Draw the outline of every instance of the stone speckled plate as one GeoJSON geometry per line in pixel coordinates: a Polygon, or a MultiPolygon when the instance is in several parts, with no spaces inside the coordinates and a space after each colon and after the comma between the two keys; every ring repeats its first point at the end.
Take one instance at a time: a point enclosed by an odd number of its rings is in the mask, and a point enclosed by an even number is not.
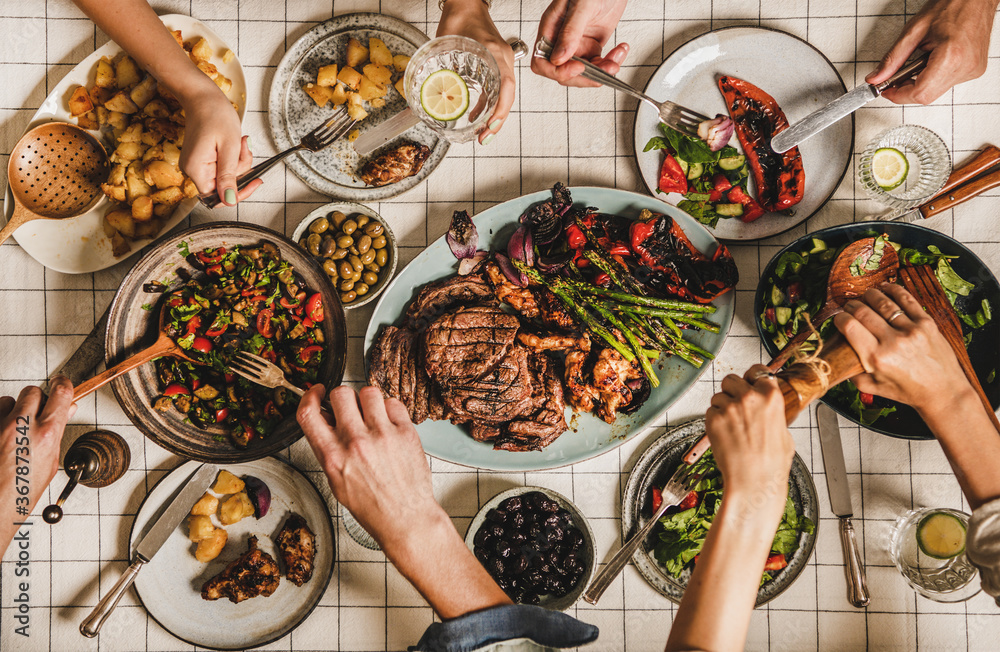
{"type": "MultiPolygon", "coordinates": [[[[848,91],[836,68],[823,53],[802,39],[782,31],[756,26],[736,26],[720,29],[698,36],[672,52],[652,75],[645,89],[646,94],[657,100],[671,100],[709,116],[728,112],[717,82],[722,75],[732,75],[754,84],[774,97],[792,125],[848,91]]],[[[827,128],[800,146],[805,173],[805,190],[803,200],[791,209],[792,214],[770,213],[748,224],[736,219],[720,219],[713,231],[716,237],[726,240],[755,240],[779,234],[799,224],[821,209],[840,185],[851,162],[854,137],[854,115],[827,128]]],[[[659,151],[642,152],[651,137],[661,135],[657,114],[646,102],[639,102],[634,123],[635,154],[640,173],[650,193],[664,201],[678,202],[682,195],[657,193],[658,176],[663,157],[659,151]]],[[[735,134],[730,144],[740,147],[735,134]]]]}
{"type": "MultiPolygon", "coordinates": [[[[189,541],[186,520],[179,525],[137,577],[135,587],[141,603],[158,623],[177,638],[202,648],[235,650],[261,646],[283,637],[307,618],[323,596],[331,579],[336,555],[334,530],[328,505],[313,483],[296,468],[275,458],[266,458],[254,462],[219,466],[239,477],[250,474],[264,481],[271,491],[272,503],[268,513],[259,520],[251,516],[225,527],[228,540],[220,556],[205,565],[194,557],[195,544],[189,541]],[[259,548],[274,557],[282,571],[279,586],[271,596],[260,596],[235,604],[226,599],[207,601],[200,596],[201,586],[247,550],[247,540],[250,535],[257,535],[259,548]],[[291,513],[301,515],[316,536],[316,555],[312,578],[300,588],[287,580],[283,563],[274,540],[291,513]]],[[[130,549],[134,550],[140,538],[201,464],[192,461],[183,464],[166,475],[150,492],[140,507],[130,534],[130,549]]],[[[217,528],[222,526],[217,514],[212,519],[217,528]]],[[[223,501],[228,497],[216,494],[223,501]]]]}
{"type": "MultiPolygon", "coordinates": [[[[641,456],[630,474],[625,488],[622,511],[622,540],[627,540],[647,522],[652,509],[650,487],[665,485],[688,449],[705,432],[704,418],[672,428],[655,440],[641,456]]],[[[788,561],[788,566],[759,588],[756,606],[763,605],[779,595],[792,584],[807,564],[814,548],[819,525],[818,502],[815,485],[802,459],[796,454],[793,460],[790,476],[791,496],[799,514],[810,519],[818,529],[810,535],[802,534],[797,548],[788,561]]],[[[692,571],[686,569],[679,579],[672,576],[653,558],[652,549],[657,540],[656,529],[633,555],[633,563],[650,585],[673,602],[679,605],[692,571]]]]}
{"type": "MultiPolygon", "coordinates": [[[[151,344],[157,336],[162,295],[143,292],[143,284],[158,280],[172,287],[180,282],[176,274],[178,269],[184,269],[196,277],[199,273],[191,267],[179,253],[179,246],[183,241],[193,253],[209,247],[243,245],[256,245],[264,239],[274,243],[311,290],[321,293],[325,309],[323,328],[326,339],[326,357],[319,371],[319,381],[329,388],[340,383],[345,368],[347,341],[345,317],[338,294],[321,268],[307,253],[282,235],[260,226],[218,221],[169,235],[148,252],[123,279],[110,308],[106,339],[106,361],[109,366],[151,344]]],[[[155,364],[147,363],[115,379],[111,385],[124,413],[149,438],[173,453],[189,459],[222,463],[250,461],[271,455],[295,442],[302,434],[293,416],[289,417],[267,438],[256,438],[243,450],[232,445],[226,428],[214,427],[203,430],[184,420],[178,411],[158,412],[151,406],[160,395],[155,364]]]]}
{"type": "MultiPolygon", "coordinates": [[[[370,37],[380,38],[393,54],[411,55],[429,38],[413,26],[394,17],[373,13],[354,13],[335,17],[309,30],[287,50],[276,70],[269,97],[268,116],[272,137],[279,151],[298,144],[301,138],[332,116],[334,109],[330,103],[321,108],[301,89],[306,83],[315,82],[318,68],[331,63],[342,65],[346,62],[346,45],[353,36],[366,46],[370,37]]],[[[368,187],[356,177],[355,172],[362,160],[345,137],[319,152],[301,152],[286,158],[286,164],[300,179],[316,191],[335,198],[356,201],[377,201],[396,196],[418,185],[441,163],[450,144],[421,122],[390,142],[394,144],[406,139],[431,147],[431,155],[417,174],[394,184],[378,187],[368,187]]],[[[383,108],[369,110],[369,116],[357,126],[362,133],[406,108],[407,101],[391,86],[383,108]]]]}

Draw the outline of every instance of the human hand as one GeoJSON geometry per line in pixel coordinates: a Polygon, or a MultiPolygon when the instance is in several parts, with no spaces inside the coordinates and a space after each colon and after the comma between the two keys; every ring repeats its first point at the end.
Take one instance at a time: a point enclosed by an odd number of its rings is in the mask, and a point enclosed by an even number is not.
{"type": "Polygon", "coordinates": [[[512,49],[499,33],[493,22],[486,4],[481,0],[448,0],[444,5],[436,36],[455,35],[465,36],[480,43],[492,54],[497,63],[500,73],[500,87],[498,100],[485,128],[478,134],[479,142],[484,145],[489,144],[508,116],[515,98],[514,54],[512,49]]]}
{"type": "Polygon", "coordinates": [[[613,33],[627,4],[627,0],[553,0],[541,17],[537,39],[544,37],[554,44],[552,54],[548,60],[533,56],[531,66],[535,73],[553,79],[566,86],[597,87],[598,83],[579,77],[585,68],[582,63],[570,59],[575,56],[588,60],[612,75],[617,74],[629,51],[628,43],[620,43],[602,57],[602,51],[613,33]]]}
{"type": "Polygon", "coordinates": [[[835,317],[835,324],[857,353],[866,372],[852,379],[860,391],[911,405],[919,411],[947,404],[949,396],[957,392],[969,391],[971,387],[953,351],[933,320],[910,293],[898,285],[885,284],[879,289],[870,289],[863,296],[863,301],[851,300],[845,306],[845,312],[835,317]]]}
{"type": "Polygon", "coordinates": [[[242,190],[236,191],[236,177],[252,168],[252,155],[248,143],[248,137],[241,137],[242,129],[238,115],[222,92],[211,83],[212,88],[194,96],[181,98],[185,113],[185,126],[184,145],[181,151],[180,166],[195,183],[202,194],[217,190],[220,198],[226,205],[232,206],[250,196],[263,182],[259,179],[253,181],[242,190]]]}
{"type": "Polygon", "coordinates": [[[902,34],[886,55],[878,68],[866,77],[867,83],[878,84],[892,76],[918,48],[930,52],[927,67],[913,80],[887,90],[881,95],[896,104],[916,103],[929,105],[955,85],[981,76],[987,68],[989,42],[997,4],[996,0],[930,0],[905,26],[902,34]]]}
{"type": "Polygon", "coordinates": [[[745,496],[752,492],[763,491],[777,503],[779,498],[783,509],[787,489],[787,481],[794,452],[794,443],[786,425],[783,396],[774,377],[764,365],[755,365],[741,378],[731,373],[723,379],[720,392],[713,397],[706,415],[706,430],[716,462],[723,476],[727,496],[735,493],[745,496]]]}

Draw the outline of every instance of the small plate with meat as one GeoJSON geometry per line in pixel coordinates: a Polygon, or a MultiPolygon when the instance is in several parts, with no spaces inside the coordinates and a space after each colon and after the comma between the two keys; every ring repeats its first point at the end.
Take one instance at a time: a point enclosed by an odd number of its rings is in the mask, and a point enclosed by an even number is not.
{"type": "MultiPolygon", "coordinates": [[[[352,48],[368,46],[376,38],[398,57],[408,57],[429,38],[418,29],[398,18],[376,13],[353,13],[334,17],[312,28],[290,46],[275,70],[269,98],[268,113],[271,134],[278,151],[293,147],[307,134],[332,116],[335,107],[328,103],[321,107],[302,87],[318,81],[321,67],[354,70],[346,64],[353,57],[352,48]],[[349,47],[353,39],[358,44],[349,47]]],[[[300,152],[286,159],[289,169],[314,190],[331,197],[359,202],[385,200],[412,189],[433,172],[443,159],[449,147],[449,142],[420,122],[363,160],[354,149],[350,138],[343,138],[319,152],[300,152]]],[[[409,107],[392,83],[384,84],[387,93],[374,104],[369,102],[364,106],[367,116],[356,125],[356,129],[363,133],[409,107]]],[[[341,82],[334,87],[343,90],[348,87],[341,82]]],[[[396,69],[392,77],[400,77],[402,73],[396,69]]],[[[361,64],[356,64],[358,74],[363,69],[361,64]]]]}
{"type": "Polygon", "coordinates": [[[779,234],[803,222],[824,207],[841,183],[851,162],[854,138],[854,117],[840,121],[784,155],[776,155],[770,150],[769,139],[753,135],[783,129],[848,91],[835,66],[815,47],[794,35],[763,27],[736,26],[715,30],[692,39],[670,54],[652,75],[644,92],[657,100],[671,100],[707,115],[730,115],[736,123],[736,136],[728,143],[740,151],[712,161],[696,152],[674,150],[678,165],[671,165],[661,149],[645,151],[654,139],[665,140],[658,118],[654,109],[640,101],[634,123],[635,156],[643,180],[652,195],[683,207],[706,224],[713,224],[713,235],[724,240],[755,240],[779,234]],[[692,153],[690,166],[683,158],[692,153]],[[744,157],[747,171],[741,176],[744,157]]]}
{"type": "Polygon", "coordinates": [[[522,215],[548,215],[552,239],[535,235],[540,264],[550,254],[561,259],[564,272],[571,258],[580,271],[569,277],[531,267],[551,283],[573,282],[590,293],[587,310],[618,311],[630,334],[616,340],[594,312],[582,317],[543,284],[515,287],[508,275],[514,264],[499,254],[464,275],[476,257],[457,261],[453,245],[462,213],[457,213],[450,232],[423,251],[386,287],[369,324],[365,344],[369,382],[406,403],[427,453],[442,460],[484,469],[523,471],[555,468],[585,460],[613,449],[661,420],[665,412],[710,366],[710,361],[721,349],[732,320],[736,270],[730,254],[688,214],[647,196],[606,188],[566,188],[558,184],[553,190],[533,193],[496,206],[464,222],[476,231],[478,243],[465,246],[485,251],[537,250],[526,238],[522,215]],[[611,308],[623,293],[607,296],[597,266],[585,270],[584,255],[616,257],[632,266],[628,278],[645,278],[648,311],[629,304],[611,308]],[[687,322],[661,333],[665,339],[682,338],[672,356],[655,344],[652,330],[637,334],[665,315],[687,322]],[[590,248],[570,226],[579,217],[596,244],[590,248]],[[648,302],[653,296],[674,297],[671,312],[648,302]]]}
{"type": "MultiPolygon", "coordinates": [[[[255,487],[267,487],[266,509],[258,519],[252,512],[234,522],[227,512],[227,502],[240,494],[221,487],[223,472],[206,495],[219,497],[219,507],[210,506],[211,520],[226,540],[220,554],[204,564],[195,557],[203,548],[190,540],[189,531],[194,515],[184,520],[165,542],[153,561],[146,565],[134,585],[142,605],[162,627],[181,640],[201,648],[235,650],[261,646],[282,638],[306,619],[319,602],[329,585],[335,560],[334,530],[329,507],[315,485],[298,469],[277,458],[266,458],[247,463],[220,465],[220,469],[240,479],[256,478],[255,487]]],[[[200,464],[191,460],[172,470],[155,485],[140,507],[129,537],[133,547],[200,464]]],[[[235,491],[246,493],[253,485],[249,482],[235,491]]],[[[255,507],[263,506],[253,491],[255,507]]]]}

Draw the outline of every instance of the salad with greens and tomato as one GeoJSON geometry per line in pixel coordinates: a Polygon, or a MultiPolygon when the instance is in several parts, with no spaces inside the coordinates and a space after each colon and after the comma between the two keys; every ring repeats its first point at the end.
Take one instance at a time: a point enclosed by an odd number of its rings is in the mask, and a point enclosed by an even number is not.
{"type": "Polygon", "coordinates": [[[232,442],[239,447],[246,447],[254,437],[267,437],[281,421],[295,413],[299,398],[283,388],[268,389],[228,372],[229,360],[241,350],[256,354],[280,366],[291,385],[308,386],[315,382],[323,360],[325,339],[322,324],[325,316],[321,294],[309,289],[273,243],[265,241],[254,247],[242,246],[208,249],[191,254],[183,242],[181,254],[204,271],[204,275],[188,281],[165,298],[167,313],[165,320],[166,333],[200,365],[176,358],[160,358],[155,363],[162,393],[153,406],[160,411],[179,410],[190,423],[202,429],[217,425],[229,429],[232,442]]]}
{"type": "MultiPolygon", "coordinates": [[[[721,505],[724,487],[722,478],[710,449],[693,466],[692,473],[704,473],[695,486],[678,506],[669,510],[660,520],[660,525],[656,530],[658,540],[653,549],[653,557],[674,577],[679,579],[684,572],[695,565],[715,516],[721,505]]],[[[815,525],[809,518],[799,515],[789,492],[783,514],[764,567],[761,584],[770,581],[788,565],[788,561],[799,545],[800,533],[811,534],[815,531],[815,525]]],[[[652,490],[652,507],[654,512],[662,505],[662,493],[659,487],[653,486],[652,490]]]]}
{"type": "MultiPolygon", "coordinates": [[[[829,272],[834,260],[849,243],[834,248],[822,239],[813,237],[808,246],[798,251],[787,251],[778,258],[773,273],[767,280],[763,290],[764,311],[758,316],[763,331],[779,351],[800,330],[808,327],[809,315],[815,315],[825,302],[829,272]]],[[[975,330],[985,326],[992,318],[991,306],[985,298],[976,303],[969,299],[975,287],[956,272],[949,261],[958,256],[946,255],[935,245],[928,245],[924,250],[902,246],[889,240],[888,236],[872,233],[858,238],[877,236],[872,255],[866,260],[853,261],[850,270],[853,276],[862,276],[868,271],[876,269],[884,248],[890,246],[896,249],[901,265],[931,265],[948,298],[964,325],[966,347],[971,340],[975,330]]],[[[897,410],[895,402],[861,392],[848,380],[829,390],[827,397],[848,409],[865,426],[873,425],[881,418],[897,410]]],[[[825,340],[836,328],[831,318],[818,327],[818,334],[825,340]]],[[[801,351],[806,354],[816,349],[815,336],[802,346],[801,351]]]]}

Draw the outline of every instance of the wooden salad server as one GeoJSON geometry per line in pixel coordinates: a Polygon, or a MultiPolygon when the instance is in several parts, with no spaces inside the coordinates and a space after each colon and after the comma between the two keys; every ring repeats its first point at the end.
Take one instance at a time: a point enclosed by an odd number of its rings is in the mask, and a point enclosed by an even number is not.
{"type": "MultiPolygon", "coordinates": [[[[899,261],[897,253],[893,247],[886,242],[876,270],[866,270],[862,276],[855,276],[850,269],[856,260],[866,261],[873,252],[876,238],[870,237],[855,242],[846,247],[833,262],[828,279],[826,302],[811,320],[813,326],[816,330],[828,319],[843,311],[843,306],[847,301],[862,296],[867,290],[895,280],[899,267],[899,261]]],[[[803,329],[792,337],[767,366],[774,372],[780,369],[794,353],[812,334],[812,329],[803,329]]]]}
{"type": "Polygon", "coordinates": [[[170,356],[201,364],[196,360],[190,358],[180,346],[166,332],[166,320],[170,308],[165,301],[159,316],[158,337],[152,345],[136,353],[94,377],[77,385],[74,389],[74,402],[78,401],[119,376],[149,361],[162,357],[170,356]]]}

